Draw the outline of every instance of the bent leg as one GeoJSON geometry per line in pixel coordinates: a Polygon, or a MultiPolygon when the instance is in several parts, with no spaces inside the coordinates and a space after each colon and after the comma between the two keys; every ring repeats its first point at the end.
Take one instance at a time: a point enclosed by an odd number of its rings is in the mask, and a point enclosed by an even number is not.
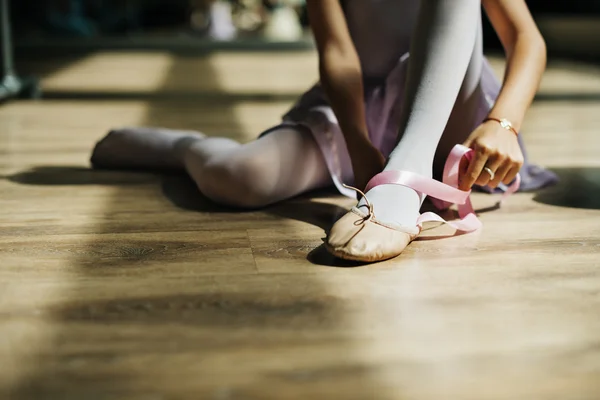
{"type": "Polygon", "coordinates": [[[478,33],[467,71],[460,90],[448,121],[441,138],[436,152],[433,171],[436,178],[441,178],[446,160],[450,152],[455,145],[464,143],[468,137],[481,121],[480,120],[485,116],[481,113],[487,113],[492,104],[487,105],[484,91],[482,85],[482,75],[485,61],[483,52],[482,31],[481,21],[478,27],[478,33]]]}
{"type": "MultiPolygon", "coordinates": [[[[416,29],[411,47],[411,57],[409,62],[406,92],[403,104],[398,144],[391,154],[385,170],[405,170],[431,178],[435,153],[443,133],[445,130],[463,84],[475,45],[479,22],[481,17],[480,4],[478,0],[423,0],[416,29]]],[[[399,185],[381,185],[370,190],[366,195],[375,208],[378,220],[403,226],[414,226],[419,215],[419,210],[423,200],[414,190],[399,185]]]]}

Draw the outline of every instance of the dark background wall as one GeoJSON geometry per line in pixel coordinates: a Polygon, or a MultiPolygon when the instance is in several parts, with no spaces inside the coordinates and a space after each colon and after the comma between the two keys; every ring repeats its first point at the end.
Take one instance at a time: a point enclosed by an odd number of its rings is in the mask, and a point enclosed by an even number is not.
{"type": "MultiPolygon", "coordinates": [[[[126,45],[132,48],[167,48],[192,50],[206,45],[206,31],[192,24],[192,14],[209,0],[11,0],[14,33],[17,51],[25,49],[34,53],[42,49],[64,49],[73,46],[80,48],[87,46],[91,49],[119,47],[126,45]],[[127,38],[129,42],[122,42],[119,38],[127,38]]],[[[526,0],[546,39],[551,53],[560,55],[600,57],[600,0],[526,0]]],[[[499,50],[500,46],[495,33],[489,23],[485,21],[485,44],[488,50],[499,50]]],[[[238,36],[233,42],[248,39],[261,42],[262,38],[259,29],[238,36]]],[[[262,12],[267,19],[271,8],[268,3],[277,0],[262,0],[264,4],[262,12]]],[[[300,7],[297,11],[301,23],[307,24],[304,10],[300,7]]],[[[212,46],[219,48],[228,44],[220,43],[212,46]]],[[[293,42],[285,46],[293,46],[293,42]]]]}

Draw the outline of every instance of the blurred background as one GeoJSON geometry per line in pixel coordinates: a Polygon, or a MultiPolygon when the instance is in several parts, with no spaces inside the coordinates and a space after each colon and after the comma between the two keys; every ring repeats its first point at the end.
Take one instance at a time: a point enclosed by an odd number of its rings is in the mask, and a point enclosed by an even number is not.
{"type": "MultiPolygon", "coordinates": [[[[119,52],[133,54],[168,54],[179,57],[202,56],[231,51],[258,55],[265,51],[312,53],[313,45],[307,18],[305,0],[18,0],[0,0],[3,17],[3,81],[0,85],[0,98],[11,97],[16,93],[24,97],[40,97],[42,91],[30,81],[14,81],[13,76],[33,76],[41,79],[43,87],[56,95],[57,88],[47,78],[50,71],[94,54],[119,52]]],[[[547,42],[551,64],[555,60],[572,60],[596,67],[600,56],[600,0],[583,0],[561,1],[527,0],[528,4],[547,42]]],[[[502,58],[501,46],[489,22],[484,20],[486,53],[502,58]]],[[[178,89],[187,90],[190,80],[196,84],[204,79],[191,67],[186,72],[192,79],[180,76],[178,89]]],[[[106,77],[114,75],[114,68],[106,77]]],[[[128,65],[124,58],[121,65],[128,65]]]]}
{"type": "Polygon", "coordinates": [[[118,46],[114,39],[118,39],[121,46],[135,46],[148,47],[181,45],[186,39],[193,39],[196,44],[204,44],[208,41],[223,43],[241,41],[282,41],[290,43],[305,41],[307,24],[304,0],[42,0],[13,1],[13,15],[17,44],[22,47],[82,45],[93,46],[118,46]]]}
{"type": "MultiPolygon", "coordinates": [[[[273,47],[275,43],[285,43],[287,48],[295,48],[310,45],[310,37],[307,33],[308,23],[305,10],[305,0],[20,0],[11,2],[15,47],[22,52],[55,49],[108,49],[117,48],[202,49],[207,46],[227,48],[240,45],[248,47],[273,47]]],[[[600,53],[600,0],[580,0],[562,1],[528,0],[527,2],[549,43],[550,50],[554,53],[581,56],[600,53]]],[[[488,23],[486,27],[487,44],[489,48],[497,48],[498,44],[494,33],[488,23]]]]}

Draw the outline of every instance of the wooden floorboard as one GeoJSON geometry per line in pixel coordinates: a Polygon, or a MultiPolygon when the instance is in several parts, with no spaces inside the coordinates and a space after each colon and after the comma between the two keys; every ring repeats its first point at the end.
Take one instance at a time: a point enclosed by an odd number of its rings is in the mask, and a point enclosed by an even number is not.
{"type": "MultiPolygon", "coordinates": [[[[484,230],[474,234],[438,240],[430,237],[445,230],[429,230],[397,259],[364,267],[332,259],[321,246],[325,230],[353,202],[327,192],[309,195],[268,209],[242,213],[210,204],[184,176],[90,170],[88,160],[92,146],[111,126],[152,125],[197,129],[246,141],[279,120],[295,96],[316,81],[316,57],[309,53],[227,53],[198,58],[162,54],[100,53],[81,59],[26,63],[23,70],[40,74],[52,100],[7,103],[0,107],[0,398],[14,399],[534,399],[599,399],[600,387],[600,136],[600,77],[596,67],[565,62],[552,63],[524,128],[530,159],[556,171],[562,179],[559,185],[539,192],[514,195],[501,209],[481,214],[484,230]]],[[[495,205],[487,195],[475,195],[476,209],[495,205]]],[[[502,60],[492,59],[499,75],[502,71],[502,60]]]]}

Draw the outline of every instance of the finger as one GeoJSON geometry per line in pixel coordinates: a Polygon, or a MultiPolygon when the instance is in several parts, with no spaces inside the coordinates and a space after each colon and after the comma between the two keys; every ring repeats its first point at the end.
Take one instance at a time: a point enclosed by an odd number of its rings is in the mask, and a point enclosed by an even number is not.
{"type": "Polygon", "coordinates": [[[462,176],[466,175],[470,162],[466,157],[462,157],[459,164],[459,177],[464,177],[462,176]]]}
{"type": "Polygon", "coordinates": [[[492,180],[492,176],[485,168],[489,168],[493,173],[494,179],[495,179],[497,174],[497,170],[502,166],[504,159],[500,157],[496,156],[497,157],[490,157],[487,162],[479,178],[478,178],[475,183],[481,186],[489,185],[492,180]]]}
{"type": "Polygon", "coordinates": [[[473,185],[479,177],[486,163],[488,158],[487,154],[482,152],[476,151],[474,156],[469,165],[466,172],[463,176],[460,183],[459,188],[462,190],[466,191],[470,190],[473,185]]]}
{"type": "Polygon", "coordinates": [[[520,170],[522,166],[521,164],[517,164],[517,165],[512,167],[509,172],[508,171],[503,180],[503,184],[509,185],[516,177],[520,170]]]}
{"type": "Polygon", "coordinates": [[[503,182],[506,175],[511,169],[514,165],[506,159],[497,169],[495,172],[495,176],[493,180],[491,180],[488,184],[491,188],[495,188],[502,182],[503,182]]]}

